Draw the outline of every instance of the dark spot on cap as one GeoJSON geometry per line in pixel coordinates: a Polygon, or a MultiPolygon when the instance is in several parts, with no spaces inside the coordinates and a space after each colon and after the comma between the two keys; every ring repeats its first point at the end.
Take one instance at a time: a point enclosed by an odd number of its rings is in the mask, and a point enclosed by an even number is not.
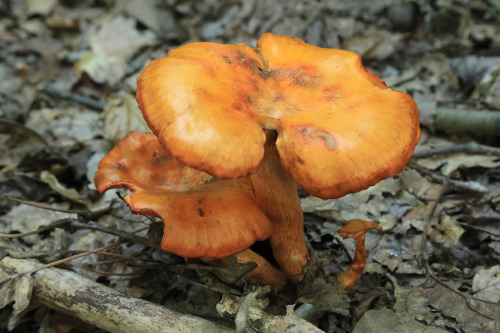
{"type": "Polygon", "coordinates": [[[154,156],[154,161],[159,164],[166,163],[168,162],[169,158],[166,156],[154,156]]]}
{"type": "Polygon", "coordinates": [[[121,170],[125,170],[126,168],[122,163],[118,162],[112,169],[121,170]]]}
{"type": "Polygon", "coordinates": [[[301,158],[298,156],[297,155],[297,160],[300,164],[304,165],[305,163],[305,161],[301,158]]]}
{"type": "Polygon", "coordinates": [[[232,64],[232,59],[227,55],[223,55],[222,57],[223,61],[229,64],[232,64]]]}
{"type": "Polygon", "coordinates": [[[199,216],[202,217],[206,214],[205,213],[203,209],[199,208],[198,211],[199,216]]]}
{"type": "Polygon", "coordinates": [[[276,71],[274,70],[266,70],[259,67],[259,71],[258,74],[260,77],[261,78],[265,80],[266,79],[275,75],[276,73],[276,71]]]}

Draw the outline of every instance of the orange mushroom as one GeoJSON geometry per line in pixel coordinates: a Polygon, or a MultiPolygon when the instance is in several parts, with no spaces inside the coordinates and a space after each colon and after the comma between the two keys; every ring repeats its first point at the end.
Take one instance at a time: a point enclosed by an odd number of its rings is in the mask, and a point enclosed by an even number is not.
{"type": "Polygon", "coordinates": [[[169,52],[166,57],[152,61],[138,78],[137,99],[146,121],[165,149],[183,163],[220,179],[230,179],[251,176],[257,202],[271,222],[271,242],[275,258],[286,275],[298,282],[309,259],[303,236],[303,217],[296,189],[297,184],[311,194],[324,199],[335,198],[364,189],[404,169],[420,136],[418,110],[410,95],[392,90],[363,67],[359,55],[347,51],[315,47],[295,38],[267,33],[259,38],[256,49],[243,44],[225,45],[210,43],[193,43],[182,46],[169,52]]]}
{"type": "Polygon", "coordinates": [[[133,192],[124,198],[132,211],[137,214],[156,216],[164,220],[164,233],[161,244],[162,249],[184,257],[209,258],[223,258],[246,250],[257,240],[267,239],[271,234],[271,223],[256,201],[252,183],[248,177],[231,180],[216,180],[206,173],[187,167],[171,156],[160,144],[155,135],[131,132],[100,161],[95,178],[96,188],[102,193],[109,189],[124,187],[129,189],[133,192]]]}
{"type": "Polygon", "coordinates": [[[380,226],[370,221],[358,220],[351,220],[346,223],[344,227],[338,230],[339,235],[345,238],[354,238],[357,244],[354,258],[351,264],[346,271],[336,278],[342,288],[347,291],[351,290],[359,279],[364,269],[368,255],[365,246],[365,242],[366,234],[369,229],[383,230],[380,226]]]}

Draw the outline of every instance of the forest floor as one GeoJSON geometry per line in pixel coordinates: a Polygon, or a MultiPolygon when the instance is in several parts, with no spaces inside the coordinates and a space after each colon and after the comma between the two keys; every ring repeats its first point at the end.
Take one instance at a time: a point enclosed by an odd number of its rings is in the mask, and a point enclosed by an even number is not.
{"type": "MultiPolygon", "coordinates": [[[[0,257],[33,258],[46,265],[62,259],[57,266],[133,296],[233,328],[237,311],[223,312],[225,307],[257,296],[252,305],[278,317],[309,303],[315,310],[304,317],[325,332],[500,332],[500,1],[492,0],[399,1],[395,0],[358,1],[168,0],[76,0],[17,1],[9,0],[0,2],[0,233],[38,232],[20,238],[0,237],[0,257]],[[126,204],[114,192],[99,196],[92,181],[99,161],[128,131],[148,131],[135,101],[136,79],[148,62],[185,43],[201,41],[254,44],[264,32],[297,37],[313,45],[359,52],[366,67],[393,89],[411,94],[419,107],[422,136],[406,170],[366,190],[334,200],[321,200],[300,192],[305,218],[305,233],[312,260],[304,281],[292,290],[276,292],[247,283],[239,285],[229,271],[223,279],[198,261],[188,260],[133,242],[121,242],[112,248],[100,249],[120,241],[117,235],[80,228],[76,221],[158,239],[149,219],[131,214],[126,204]],[[356,245],[336,234],[343,221],[362,218],[378,223],[384,231],[369,233],[366,240],[369,256],[363,277],[349,294],[338,293],[326,276],[336,276],[350,264],[356,245]],[[74,221],[72,228],[54,228],[54,221],[74,221]]],[[[9,273],[0,271],[0,331],[7,328],[15,332],[98,332],[94,326],[82,325],[81,320],[30,301],[31,289],[7,282],[9,273]]]]}

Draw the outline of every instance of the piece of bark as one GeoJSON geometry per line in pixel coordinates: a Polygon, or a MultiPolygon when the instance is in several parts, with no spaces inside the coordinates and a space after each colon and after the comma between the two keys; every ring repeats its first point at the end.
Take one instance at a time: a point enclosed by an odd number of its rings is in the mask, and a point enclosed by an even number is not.
{"type": "Polygon", "coordinates": [[[221,316],[230,317],[235,317],[235,322],[238,332],[250,332],[273,333],[277,332],[296,333],[320,333],[324,331],[294,313],[293,305],[287,306],[287,313],[284,315],[273,315],[263,310],[267,303],[258,299],[258,294],[262,293],[262,289],[257,291],[250,293],[243,297],[225,294],[217,306],[217,310],[221,316]]]}
{"type": "MultiPolygon", "coordinates": [[[[32,300],[40,303],[52,309],[70,314],[77,317],[86,322],[108,331],[120,333],[137,332],[234,332],[234,330],[221,326],[208,320],[177,312],[155,304],[125,294],[90,280],[75,273],[57,268],[45,268],[32,274],[33,281],[32,300]]],[[[11,276],[39,268],[44,265],[30,260],[5,257],[0,262],[0,271],[8,272],[11,276]]]]}
{"type": "Polygon", "coordinates": [[[251,327],[256,329],[258,332],[269,333],[277,332],[298,333],[306,332],[311,333],[320,333],[325,332],[304,319],[296,315],[293,310],[293,306],[287,306],[287,313],[283,316],[277,316],[269,314],[258,308],[251,306],[248,312],[247,320],[251,327]]]}

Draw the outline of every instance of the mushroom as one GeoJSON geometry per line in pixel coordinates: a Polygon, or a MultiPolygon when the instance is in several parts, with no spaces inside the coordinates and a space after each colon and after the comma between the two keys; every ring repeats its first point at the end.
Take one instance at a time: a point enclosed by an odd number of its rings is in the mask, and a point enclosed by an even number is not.
{"type": "Polygon", "coordinates": [[[123,139],[100,161],[95,178],[96,187],[101,194],[109,189],[125,187],[133,192],[123,198],[133,213],[158,217],[164,221],[164,233],[161,244],[163,250],[185,257],[196,258],[223,258],[246,250],[257,240],[266,240],[271,234],[271,223],[256,201],[252,183],[248,177],[231,180],[217,180],[204,172],[187,167],[171,156],[160,144],[156,136],[132,131],[123,139]]]}
{"type": "Polygon", "coordinates": [[[114,188],[128,188],[133,192],[123,198],[133,213],[158,217],[164,221],[164,232],[161,244],[162,250],[190,258],[224,258],[223,267],[236,263],[256,262],[257,267],[249,272],[249,277],[262,284],[269,284],[280,290],[285,286],[287,279],[285,275],[249,248],[255,241],[267,239],[271,233],[271,223],[256,201],[252,181],[247,177],[231,180],[217,180],[206,173],[186,166],[170,155],[160,144],[156,136],[137,132],[130,132],[100,161],[95,178],[96,188],[101,193],[114,188]],[[235,258],[225,258],[233,255],[235,258]]]}
{"type": "Polygon", "coordinates": [[[337,277],[337,280],[342,288],[346,291],[351,290],[359,279],[364,269],[368,255],[365,246],[365,242],[366,234],[369,229],[383,230],[380,226],[370,221],[358,220],[349,220],[342,228],[338,230],[339,235],[344,238],[354,238],[356,242],[356,249],[354,258],[347,270],[337,277]]]}
{"type": "Polygon", "coordinates": [[[204,42],[188,44],[168,52],[166,57],[152,61],[138,78],[137,101],[146,121],[164,148],[177,159],[192,168],[201,170],[219,179],[232,179],[250,176],[258,205],[266,214],[271,224],[270,240],[274,256],[284,273],[297,283],[309,259],[303,233],[303,219],[297,190],[297,184],[312,195],[325,199],[336,198],[364,189],[403,170],[411,156],[420,136],[418,109],[412,98],[407,94],[387,88],[386,84],[364,68],[359,55],[348,51],[321,48],[307,44],[299,39],[267,33],[260,37],[255,49],[244,44],[226,45],[204,42]]]}

